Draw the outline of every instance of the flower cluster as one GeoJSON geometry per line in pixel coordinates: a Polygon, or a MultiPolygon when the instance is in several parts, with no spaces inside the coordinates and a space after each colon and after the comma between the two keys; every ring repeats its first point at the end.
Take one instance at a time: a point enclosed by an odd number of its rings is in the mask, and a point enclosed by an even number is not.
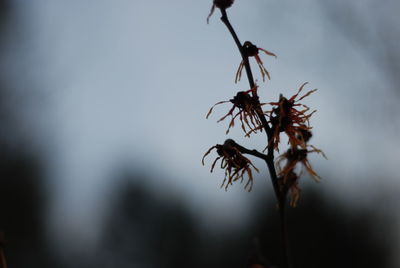
{"type": "Polygon", "coordinates": [[[316,152],[322,154],[326,158],[325,154],[320,150],[311,145],[306,146],[312,149],[300,149],[296,147],[292,147],[287,150],[284,154],[280,155],[277,161],[277,165],[279,169],[279,176],[283,177],[284,182],[288,177],[292,176],[291,174],[298,163],[302,164],[306,170],[317,182],[320,181],[320,177],[312,168],[307,158],[308,154],[316,152]],[[286,160],[285,166],[280,165],[286,160]]]}
{"type": "MultiPolygon", "coordinates": [[[[246,190],[251,191],[253,184],[253,171],[260,172],[245,155],[259,158],[266,163],[275,193],[280,216],[283,253],[282,267],[289,267],[288,241],[286,227],[285,207],[289,195],[291,207],[296,205],[300,197],[301,190],[299,186],[299,179],[304,169],[316,182],[321,179],[312,167],[308,159],[309,154],[314,153],[322,154],[326,158],[323,152],[308,143],[312,136],[310,119],[316,111],[310,111],[309,107],[300,102],[316,91],[316,88],[300,95],[307,83],[302,84],[296,94],[287,99],[282,94],[276,102],[260,102],[256,83],[261,76],[263,82],[271,79],[269,73],[260,57],[260,52],[276,58],[275,54],[262,48],[258,47],[249,41],[242,43],[236,33],[228,18],[227,9],[232,6],[234,0],[214,0],[210,13],[207,18],[207,24],[215,9],[219,8],[222,14],[221,19],[230,33],[241,55],[241,61],[235,74],[235,84],[240,81],[244,68],[250,87],[248,91],[240,91],[231,99],[218,102],[211,107],[205,118],[210,116],[215,106],[226,103],[230,103],[231,107],[227,113],[218,120],[219,123],[229,117],[229,123],[226,134],[234,127],[237,118],[247,138],[253,133],[264,132],[267,137],[264,141],[266,146],[263,152],[253,149],[248,149],[229,139],[222,144],[217,144],[208,149],[202,159],[202,165],[207,156],[215,149],[217,156],[212,162],[210,172],[212,172],[218,164],[225,174],[221,187],[226,189],[236,181],[246,182],[244,186],[246,190]],[[275,159],[275,152],[278,152],[282,137],[286,139],[286,135],[288,139],[288,150],[275,159]],[[260,71],[259,76],[254,78],[250,58],[254,58],[260,71]],[[265,109],[266,105],[270,105],[270,109],[265,109]]],[[[247,267],[262,268],[269,265],[262,265],[258,258],[249,260],[247,267]]]]}
{"type": "Polygon", "coordinates": [[[295,206],[300,195],[299,178],[304,168],[317,182],[321,179],[308,162],[309,153],[318,153],[324,155],[322,151],[308,144],[312,136],[310,119],[317,110],[311,111],[309,107],[300,102],[318,89],[310,90],[303,94],[302,93],[307,83],[302,84],[295,94],[289,98],[280,95],[279,100],[275,102],[261,103],[258,96],[258,86],[254,84],[249,58],[254,57],[260,71],[263,81],[270,79],[270,75],[263,63],[260,56],[260,52],[273,57],[277,57],[274,53],[259,47],[248,41],[241,44],[227,17],[226,9],[232,6],[234,0],[214,0],[210,13],[207,18],[207,23],[216,8],[221,9],[222,15],[221,19],[229,30],[239,49],[242,59],[235,76],[235,83],[239,82],[244,68],[246,70],[251,89],[244,91],[239,91],[232,99],[218,102],[211,107],[205,118],[210,116],[215,106],[225,103],[231,103],[232,106],[227,113],[217,121],[220,122],[230,117],[229,123],[226,134],[234,127],[236,118],[240,121],[241,127],[247,137],[254,133],[265,131],[267,136],[266,148],[263,150],[269,149],[267,155],[257,151],[247,149],[237,144],[232,140],[228,140],[223,144],[218,144],[210,148],[203,157],[202,162],[204,166],[204,158],[215,149],[218,155],[211,166],[211,173],[219,160],[222,168],[225,172],[225,177],[222,185],[226,188],[235,181],[244,179],[245,174],[248,178],[245,188],[250,190],[253,182],[252,169],[259,171],[244,154],[249,154],[262,159],[267,162],[277,197],[282,202],[289,192],[291,199],[291,205],[295,206]],[[275,160],[273,152],[278,151],[282,134],[287,135],[289,149],[275,160]],[[269,110],[264,110],[265,105],[271,105],[269,110]]]}
{"type": "Polygon", "coordinates": [[[206,118],[208,118],[212,112],[214,107],[217,105],[229,102],[233,104],[232,108],[228,111],[229,112],[217,121],[220,122],[229,116],[231,116],[231,120],[227,129],[226,134],[228,134],[230,129],[234,126],[236,117],[239,117],[243,131],[247,134],[245,135],[249,137],[249,133],[254,132],[257,130],[262,130],[262,125],[259,118],[257,114],[257,110],[261,111],[261,105],[258,98],[257,94],[250,94],[257,92],[257,86],[249,90],[245,91],[241,91],[236,94],[233,98],[227,101],[221,101],[212,106],[207,114],[206,118]],[[236,108],[238,111],[234,114],[236,108]]]}
{"type": "Polygon", "coordinates": [[[315,110],[309,113],[310,108],[303,104],[298,103],[318,89],[314,89],[309,91],[301,97],[297,99],[307,82],[302,84],[297,93],[288,99],[281,95],[279,101],[268,103],[273,106],[271,111],[267,112],[268,117],[269,116],[273,131],[273,136],[269,145],[274,147],[274,149],[279,150],[278,146],[280,141],[280,133],[285,132],[288,137],[289,143],[292,147],[299,146],[304,149],[312,135],[310,131],[311,129],[309,122],[310,117],[317,111],[315,110]]]}
{"type": "MultiPolygon", "coordinates": [[[[261,59],[259,55],[259,51],[261,51],[270,56],[274,56],[276,59],[276,55],[273,53],[264,49],[258,47],[253,44],[249,41],[247,41],[243,44],[242,49],[242,53],[243,53],[245,57],[249,58],[250,57],[254,57],[259,67],[262,77],[262,78],[265,83],[265,79],[266,75],[269,80],[270,80],[270,75],[266,68],[265,68],[261,59]]],[[[245,64],[246,63],[242,60],[240,64],[236,73],[235,82],[236,83],[240,80],[243,68],[244,68],[245,64]]]]}
{"type": "Polygon", "coordinates": [[[299,163],[305,169],[314,180],[318,182],[320,181],[320,177],[313,169],[307,158],[309,153],[315,153],[322,154],[323,157],[326,158],[325,154],[320,150],[311,145],[306,145],[305,149],[300,148],[297,146],[290,147],[284,154],[280,155],[277,161],[278,172],[279,182],[281,186],[281,190],[286,194],[290,190],[291,199],[290,204],[295,207],[300,195],[300,189],[298,185],[298,181],[302,171],[296,174],[295,169],[299,163]]]}
{"type": "Polygon", "coordinates": [[[300,97],[300,94],[308,83],[304,83],[293,96],[288,99],[280,95],[279,102],[273,102],[267,103],[273,106],[271,110],[264,113],[269,117],[269,124],[271,125],[272,135],[266,148],[271,146],[279,152],[280,134],[285,133],[288,138],[289,149],[279,157],[276,163],[278,170],[279,183],[284,194],[290,191],[291,199],[291,205],[295,206],[300,195],[300,189],[298,185],[298,181],[301,173],[296,173],[295,169],[298,164],[303,166],[308,173],[317,181],[321,179],[312,168],[307,157],[309,153],[320,153],[325,157],[322,151],[308,144],[312,136],[310,122],[310,118],[317,110],[311,111],[309,107],[299,102],[317,90],[317,89],[310,90],[300,97]]]}
{"type": "Polygon", "coordinates": [[[218,160],[221,160],[220,167],[225,170],[225,176],[221,186],[226,188],[234,182],[239,180],[242,182],[247,173],[247,182],[245,185],[245,189],[251,191],[253,183],[253,178],[252,167],[255,171],[260,172],[252,163],[252,162],[241,153],[238,148],[235,147],[235,143],[232,139],[227,139],[222,145],[218,144],[210,148],[204,155],[202,161],[203,166],[204,164],[204,160],[207,155],[210,154],[213,149],[216,149],[218,156],[212,163],[210,172],[214,172],[213,171],[218,160]]]}

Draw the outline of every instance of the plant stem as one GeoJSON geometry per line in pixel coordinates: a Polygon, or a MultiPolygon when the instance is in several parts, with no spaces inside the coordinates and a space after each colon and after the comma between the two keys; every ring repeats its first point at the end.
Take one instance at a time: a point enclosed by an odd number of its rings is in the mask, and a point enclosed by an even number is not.
{"type": "Polygon", "coordinates": [[[243,47],[235,31],[230,23],[225,9],[221,9],[222,16],[221,19],[222,21],[226,26],[230,32],[239,50],[245,65],[246,72],[250,86],[250,88],[254,88],[255,87],[255,83],[253,77],[248,58],[243,51],[243,47]]]}
{"type": "MultiPolygon", "coordinates": [[[[284,200],[284,204],[283,205],[279,207],[280,220],[281,228],[281,236],[283,252],[283,259],[284,263],[282,264],[285,266],[282,266],[288,268],[290,267],[289,256],[289,251],[287,225],[285,209],[286,211],[286,205],[285,207],[286,200],[284,200]]],[[[285,198],[286,199],[286,195],[285,198]]]]}
{"type": "MultiPolygon", "coordinates": [[[[249,150],[239,145],[242,148],[238,148],[242,153],[246,153],[263,159],[266,163],[269,171],[274,190],[278,203],[280,217],[283,258],[283,268],[289,268],[288,243],[288,236],[286,224],[285,205],[286,207],[286,192],[280,190],[278,179],[274,163],[274,150],[273,146],[268,146],[268,151],[267,156],[255,150],[249,150]]],[[[245,67],[247,77],[249,82],[250,88],[255,88],[256,84],[255,84],[250,65],[248,56],[243,52],[243,46],[229,20],[225,9],[221,7],[221,21],[225,24],[233,38],[239,50],[245,67]]],[[[274,134],[266,119],[264,114],[261,109],[256,111],[265,131],[267,136],[268,144],[272,144],[273,134],[274,134]]],[[[258,97],[256,91],[253,91],[253,96],[258,97]]]]}
{"type": "MultiPolygon", "coordinates": [[[[238,37],[229,20],[225,9],[221,9],[222,17],[221,16],[221,21],[225,24],[232,36],[238,48],[245,66],[246,74],[249,82],[250,88],[255,88],[256,84],[255,84],[248,58],[245,54],[243,50],[243,47],[238,37]]],[[[268,137],[272,136],[272,132],[264,115],[261,110],[257,111],[256,111],[261,121],[266,132],[268,137]]],[[[254,96],[258,96],[257,95],[256,91],[253,91],[254,96]]]]}

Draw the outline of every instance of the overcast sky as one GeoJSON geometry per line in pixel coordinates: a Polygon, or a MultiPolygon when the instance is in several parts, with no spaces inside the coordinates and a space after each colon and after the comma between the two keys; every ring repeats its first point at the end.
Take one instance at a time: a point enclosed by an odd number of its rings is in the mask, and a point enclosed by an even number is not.
{"type": "MultiPolygon", "coordinates": [[[[49,164],[47,172],[51,185],[55,190],[53,224],[57,227],[62,214],[75,215],[61,227],[66,231],[89,234],[83,227],[97,219],[87,216],[107,205],[107,194],[113,183],[112,179],[115,170],[124,165],[149,173],[153,180],[144,182],[165,198],[177,197],[193,208],[206,225],[212,225],[217,220],[236,222],[249,212],[246,205],[258,194],[272,194],[268,181],[263,178],[256,179],[253,193],[247,194],[240,185],[235,185],[227,192],[219,189],[223,172],[209,173],[210,155],[205,168],[200,164],[201,157],[208,148],[225,140],[226,122],[216,124],[217,119],[230,107],[221,105],[207,121],[204,117],[211,105],[218,101],[230,99],[238,90],[248,90],[246,80],[234,85],[234,76],[241,59],[231,37],[220,21],[217,9],[208,26],[206,20],[212,1],[186,1],[182,0],[160,1],[65,1],[40,0],[34,1],[14,1],[14,16],[10,24],[9,45],[4,48],[2,71],[6,70],[19,98],[34,95],[39,99],[22,111],[32,126],[32,138],[42,147],[49,164]]],[[[321,190],[346,198],[351,195],[356,200],[367,200],[382,188],[399,189],[398,156],[400,124],[398,102],[399,90],[389,73],[390,51],[385,40],[396,40],[392,33],[400,24],[391,10],[397,5],[394,1],[383,1],[379,8],[371,1],[357,1],[351,5],[342,0],[331,6],[325,6],[318,1],[260,0],[238,1],[227,11],[241,41],[248,40],[278,55],[276,59],[261,54],[273,80],[264,83],[260,82],[260,95],[267,101],[277,100],[280,93],[291,97],[303,82],[309,82],[309,89],[318,88],[305,102],[319,111],[313,116],[314,136],[311,143],[325,151],[329,160],[311,156],[313,166],[327,179],[320,184],[321,190]],[[386,14],[385,27],[378,28],[386,14]],[[356,39],[354,33],[365,37],[356,39]]],[[[238,129],[229,136],[248,147],[262,149],[265,142],[263,136],[249,141],[238,129]]],[[[254,74],[260,79],[257,67],[253,65],[254,74]]]]}

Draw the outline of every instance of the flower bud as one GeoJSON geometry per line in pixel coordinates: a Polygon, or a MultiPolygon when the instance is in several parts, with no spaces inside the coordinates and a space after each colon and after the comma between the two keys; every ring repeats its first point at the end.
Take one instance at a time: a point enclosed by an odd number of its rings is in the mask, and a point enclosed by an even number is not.
{"type": "Polygon", "coordinates": [[[225,9],[231,7],[234,1],[235,0],[214,0],[213,2],[215,6],[221,9],[225,9]]]}

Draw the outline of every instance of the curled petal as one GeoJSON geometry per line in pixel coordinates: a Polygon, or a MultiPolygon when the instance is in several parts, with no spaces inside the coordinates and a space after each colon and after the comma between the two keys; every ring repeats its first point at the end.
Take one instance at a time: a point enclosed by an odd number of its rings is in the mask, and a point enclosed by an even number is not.
{"type": "Polygon", "coordinates": [[[323,151],[319,149],[312,145],[309,146],[314,150],[310,150],[309,152],[315,152],[322,155],[325,159],[328,159],[323,151]]]}
{"type": "Polygon", "coordinates": [[[252,172],[250,168],[247,169],[248,177],[249,177],[248,181],[245,186],[245,190],[246,189],[250,192],[252,190],[253,182],[253,177],[252,172]]]}
{"type": "Polygon", "coordinates": [[[210,154],[211,151],[216,148],[216,144],[215,146],[213,146],[210,148],[209,149],[204,155],[202,159],[202,164],[204,167],[204,160],[207,155],[210,154]]]}
{"type": "Polygon", "coordinates": [[[261,72],[263,81],[265,81],[265,76],[267,76],[270,81],[270,77],[269,73],[263,65],[263,63],[261,59],[258,55],[255,55],[256,61],[259,67],[260,71],[261,72]]]}
{"type": "Polygon", "coordinates": [[[304,86],[308,84],[308,82],[306,82],[302,84],[299,89],[297,93],[290,98],[289,101],[294,101],[300,92],[303,90],[304,86]]]}
{"type": "Polygon", "coordinates": [[[235,79],[235,83],[237,83],[239,80],[240,82],[242,71],[245,65],[243,59],[240,64],[236,73],[235,79]]]}
{"type": "Polygon", "coordinates": [[[309,160],[306,160],[302,161],[302,162],[307,171],[315,181],[319,182],[321,179],[321,178],[312,168],[309,162],[307,161],[309,160]]]}
{"type": "Polygon", "coordinates": [[[212,164],[210,172],[212,173],[214,169],[217,162],[221,157],[217,157],[212,164]]]}
{"type": "Polygon", "coordinates": [[[235,108],[236,108],[234,104],[233,106],[226,115],[220,118],[217,122],[221,122],[222,121],[227,117],[230,115],[232,116],[232,114],[235,108]]]}
{"type": "Polygon", "coordinates": [[[220,104],[222,104],[230,101],[221,101],[219,102],[218,102],[212,106],[206,116],[206,119],[208,119],[208,118],[212,112],[214,107],[220,104]]]}
{"type": "Polygon", "coordinates": [[[312,89],[314,90],[311,90],[301,97],[298,101],[302,100],[303,99],[308,96],[317,91],[317,89],[312,89]]]}
{"type": "Polygon", "coordinates": [[[207,18],[207,24],[209,24],[209,20],[212,15],[214,12],[216,6],[214,3],[211,8],[210,12],[207,18]]]}
{"type": "Polygon", "coordinates": [[[258,50],[260,50],[264,52],[266,54],[270,56],[272,56],[276,58],[277,58],[276,54],[273,53],[269,51],[262,48],[258,48],[258,50]]]}

